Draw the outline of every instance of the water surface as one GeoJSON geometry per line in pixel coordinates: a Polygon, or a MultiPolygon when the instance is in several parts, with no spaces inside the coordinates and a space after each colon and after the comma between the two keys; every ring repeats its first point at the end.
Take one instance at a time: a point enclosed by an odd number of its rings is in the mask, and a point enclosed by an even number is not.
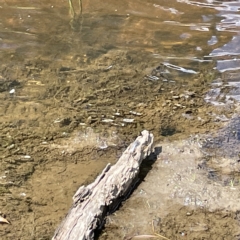
{"type": "Polygon", "coordinates": [[[80,185],[90,183],[108,162],[115,162],[129,143],[144,129],[152,130],[156,140],[180,139],[220,128],[223,122],[231,118],[239,97],[239,3],[235,1],[198,1],[164,0],[109,1],[83,0],[81,13],[77,1],[73,1],[74,13],[70,11],[69,2],[65,0],[35,1],[0,1],[0,143],[1,159],[0,176],[1,210],[12,223],[12,226],[1,226],[1,239],[41,239],[49,239],[71,205],[71,197],[80,185]]]}

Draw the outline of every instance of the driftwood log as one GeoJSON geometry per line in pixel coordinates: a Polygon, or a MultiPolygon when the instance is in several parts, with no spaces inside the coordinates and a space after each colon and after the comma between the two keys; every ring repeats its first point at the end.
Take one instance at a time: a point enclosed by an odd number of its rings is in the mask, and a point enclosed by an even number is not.
{"type": "Polygon", "coordinates": [[[81,186],[77,191],[73,197],[73,203],[67,215],[58,228],[53,236],[52,240],[94,240],[94,231],[102,225],[105,217],[111,207],[113,207],[122,198],[128,194],[132,187],[132,186],[136,179],[143,159],[147,157],[152,151],[153,139],[153,135],[146,130],[144,130],[138,138],[132,143],[128,147],[124,152],[116,164],[112,166],[109,163],[102,172],[96,179],[94,182],[87,186],[81,186]]]}

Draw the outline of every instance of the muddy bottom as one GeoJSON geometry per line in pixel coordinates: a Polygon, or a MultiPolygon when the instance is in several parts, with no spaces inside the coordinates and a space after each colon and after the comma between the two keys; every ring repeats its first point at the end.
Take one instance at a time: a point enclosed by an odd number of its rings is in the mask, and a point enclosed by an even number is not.
{"type": "MultiPolygon", "coordinates": [[[[220,128],[224,123],[216,117],[223,114],[227,117],[231,116],[235,107],[234,103],[217,108],[205,102],[204,97],[215,74],[203,70],[190,81],[173,80],[158,75],[159,63],[157,59],[147,62],[148,53],[142,52],[111,50],[94,59],[77,55],[72,58],[58,63],[39,58],[24,62],[20,65],[1,65],[0,70],[0,99],[2,103],[0,107],[0,147],[1,155],[0,178],[0,200],[1,213],[12,224],[0,225],[0,233],[1,239],[50,239],[71,205],[73,195],[80,185],[90,183],[109,162],[115,163],[129,143],[144,129],[150,130],[154,134],[156,143],[168,139],[168,141],[183,139],[220,128]],[[157,80],[153,76],[159,76],[157,80]]],[[[157,160],[149,174],[153,174],[151,196],[147,202],[141,198],[149,186],[141,193],[142,185],[115,215],[124,214],[114,226],[107,224],[103,234],[109,235],[109,239],[122,239],[126,236],[140,234],[137,229],[142,228],[142,234],[151,231],[151,221],[157,216],[162,219],[165,227],[156,226],[155,230],[162,233],[168,237],[172,237],[168,231],[169,224],[168,217],[175,212],[174,208],[170,211],[164,208],[165,213],[158,212],[164,202],[169,202],[170,192],[164,195],[158,196],[158,192],[163,193],[169,189],[175,189],[178,183],[174,183],[171,187],[165,186],[170,179],[166,175],[166,169],[158,170],[158,164],[163,164],[163,160],[157,160]],[[135,221],[129,218],[129,214],[142,217],[138,219],[139,226],[135,225],[135,221]],[[151,218],[142,218],[148,209],[153,210],[151,218]],[[138,200],[135,196],[137,192],[142,195],[138,200]],[[165,174],[165,182],[162,181],[161,173],[165,174]],[[153,201],[157,198],[159,203],[153,201]]],[[[207,207],[204,211],[207,216],[215,216],[207,207]]],[[[226,221],[233,221],[232,228],[235,223],[234,217],[225,217],[226,221]]],[[[177,177],[177,172],[169,170],[169,175],[177,177]]],[[[177,163],[178,156],[170,161],[177,163]]],[[[237,199],[231,198],[235,203],[237,211],[237,199]]],[[[195,177],[191,175],[189,181],[193,181],[195,177]]],[[[185,203],[180,201],[179,209],[185,203]]],[[[219,208],[215,208],[216,213],[218,217],[219,208]]],[[[224,228],[220,231],[216,236],[220,236],[224,228]]],[[[196,214],[200,214],[200,210],[196,209],[196,214]]],[[[187,163],[178,165],[185,167],[187,163]]],[[[232,237],[237,234],[233,230],[232,237]]],[[[222,186],[217,189],[222,192],[222,186]]],[[[228,204],[220,206],[225,208],[228,204]]],[[[142,184],[148,184],[147,180],[142,184]]]]}

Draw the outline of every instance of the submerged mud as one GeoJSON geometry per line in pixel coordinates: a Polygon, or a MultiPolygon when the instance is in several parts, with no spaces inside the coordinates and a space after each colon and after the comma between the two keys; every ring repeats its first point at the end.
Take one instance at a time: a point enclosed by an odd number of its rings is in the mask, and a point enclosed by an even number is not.
{"type": "MultiPolygon", "coordinates": [[[[210,104],[206,104],[204,97],[214,76],[213,73],[207,75],[204,71],[190,81],[182,82],[161,76],[156,81],[148,78],[159,65],[157,62],[143,63],[142,59],[148,56],[143,52],[126,52],[113,50],[95,59],[80,60],[68,61],[64,64],[59,65],[42,59],[37,59],[19,66],[12,66],[11,71],[5,67],[0,68],[2,73],[1,82],[2,90],[0,96],[2,100],[0,129],[1,127],[1,211],[12,224],[0,226],[2,230],[1,239],[19,238],[24,239],[49,239],[71,205],[71,197],[81,184],[86,184],[93,180],[107,162],[115,162],[129,143],[137,136],[142,129],[149,129],[155,136],[156,142],[168,138],[169,140],[182,139],[186,136],[193,135],[219,128],[224,123],[215,117],[222,114],[231,115],[234,110],[233,106],[226,106],[217,109],[210,104]],[[9,93],[14,87],[15,93],[9,93]]],[[[142,206],[136,202],[134,206],[138,209],[142,206]]]]}

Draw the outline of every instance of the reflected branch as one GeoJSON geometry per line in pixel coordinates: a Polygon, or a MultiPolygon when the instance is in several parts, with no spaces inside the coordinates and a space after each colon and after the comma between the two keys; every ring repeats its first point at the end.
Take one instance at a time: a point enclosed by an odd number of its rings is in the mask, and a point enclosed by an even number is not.
{"type": "Polygon", "coordinates": [[[75,18],[75,12],[72,2],[72,0],[68,0],[69,4],[69,6],[71,18],[75,18]]]}
{"type": "Polygon", "coordinates": [[[74,6],[72,0],[68,0],[69,4],[69,8],[71,17],[70,25],[71,27],[74,31],[78,31],[81,30],[82,24],[82,0],[78,0],[79,9],[78,13],[75,11],[74,6]]]}

